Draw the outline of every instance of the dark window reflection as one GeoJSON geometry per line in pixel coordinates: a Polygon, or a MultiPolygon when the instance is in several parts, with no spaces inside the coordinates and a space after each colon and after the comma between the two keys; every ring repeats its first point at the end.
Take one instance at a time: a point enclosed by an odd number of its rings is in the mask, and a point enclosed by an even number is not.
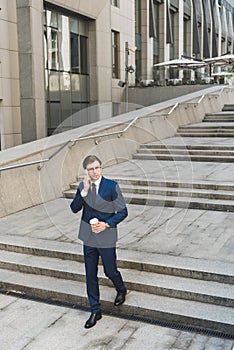
{"type": "Polygon", "coordinates": [[[45,8],[44,13],[44,39],[45,61],[45,73],[47,104],[47,115],[48,135],[66,130],[86,124],[88,121],[86,117],[87,113],[81,113],[81,111],[89,106],[89,88],[88,65],[88,21],[78,16],[70,16],[61,12],[60,10],[45,8]]]}
{"type": "Polygon", "coordinates": [[[78,47],[78,34],[72,33],[70,33],[70,37],[71,51],[71,68],[72,72],[79,72],[79,64],[78,47]]]}

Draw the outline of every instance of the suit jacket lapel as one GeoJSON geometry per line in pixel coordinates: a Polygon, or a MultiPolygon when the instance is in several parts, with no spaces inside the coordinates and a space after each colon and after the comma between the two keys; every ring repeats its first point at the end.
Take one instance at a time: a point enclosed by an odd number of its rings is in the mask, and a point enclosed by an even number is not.
{"type": "Polygon", "coordinates": [[[102,177],[99,187],[98,192],[98,196],[102,196],[100,195],[103,193],[105,185],[106,180],[102,175],[102,177]]]}

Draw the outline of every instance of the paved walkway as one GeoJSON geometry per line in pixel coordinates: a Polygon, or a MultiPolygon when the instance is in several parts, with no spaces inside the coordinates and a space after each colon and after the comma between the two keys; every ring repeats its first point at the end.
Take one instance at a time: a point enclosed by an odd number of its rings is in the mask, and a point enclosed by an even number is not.
{"type": "MultiPolygon", "coordinates": [[[[229,212],[146,206],[128,205],[129,215],[127,219],[119,225],[119,239],[118,244],[119,248],[140,251],[142,255],[146,252],[221,261],[234,263],[234,239],[233,235],[234,219],[234,212],[229,212]]],[[[13,235],[60,241],[74,242],[80,244],[77,240],[77,236],[80,214],[74,215],[70,209],[70,200],[62,198],[4,217],[0,219],[1,234],[13,235]]],[[[233,182],[234,164],[229,163],[181,162],[162,161],[132,160],[131,162],[127,162],[104,169],[104,176],[113,177],[113,173],[116,177],[142,178],[160,180],[172,179],[176,181],[187,182],[197,182],[204,181],[214,183],[233,182]]]]}
{"type": "MultiPolygon", "coordinates": [[[[34,302],[0,294],[0,350],[78,349],[134,349],[139,348],[164,350],[232,350],[234,345],[233,341],[209,337],[202,335],[178,331],[147,324],[120,319],[104,315],[103,320],[96,325],[92,330],[86,330],[82,327],[89,314],[87,312],[34,302]]],[[[164,255],[179,256],[234,263],[234,239],[233,235],[234,219],[234,213],[228,212],[129,205],[129,216],[119,227],[119,248],[125,250],[136,250],[142,255],[147,252],[153,252],[164,255]]],[[[0,232],[5,235],[30,237],[59,242],[70,242],[76,245],[81,244],[77,239],[77,234],[80,214],[74,215],[69,208],[70,200],[62,198],[4,217],[0,219],[0,232]]],[[[162,180],[171,179],[181,181],[233,182],[234,164],[222,163],[177,162],[132,160],[103,170],[105,176],[112,177],[131,177],[162,180]]],[[[226,139],[226,143],[230,144],[230,139],[226,139]]],[[[222,145],[225,140],[219,140],[222,145]]]]}
{"type": "Polygon", "coordinates": [[[104,315],[94,328],[86,330],[83,326],[89,314],[83,311],[21,299],[5,295],[0,295],[0,349],[3,350],[116,350],[134,350],[138,349],[153,350],[232,350],[234,345],[233,340],[222,339],[211,337],[204,335],[176,330],[166,328],[104,315]]]}

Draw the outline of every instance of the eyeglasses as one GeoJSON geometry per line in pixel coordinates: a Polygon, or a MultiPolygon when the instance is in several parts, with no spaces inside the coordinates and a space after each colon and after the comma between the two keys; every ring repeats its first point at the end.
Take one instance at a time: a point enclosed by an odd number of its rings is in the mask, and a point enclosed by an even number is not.
{"type": "Polygon", "coordinates": [[[87,169],[88,172],[92,172],[97,171],[101,169],[101,166],[97,166],[97,167],[87,169]]]}

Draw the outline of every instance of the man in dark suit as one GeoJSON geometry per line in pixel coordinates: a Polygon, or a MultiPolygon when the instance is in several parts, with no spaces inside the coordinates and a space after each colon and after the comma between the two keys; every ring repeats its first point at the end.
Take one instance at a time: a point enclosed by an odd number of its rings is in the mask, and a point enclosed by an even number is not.
{"type": "Polygon", "coordinates": [[[99,287],[97,274],[98,270],[98,260],[100,255],[101,257],[105,275],[112,280],[117,292],[114,305],[118,306],[124,303],[126,294],[126,288],[121,275],[117,269],[116,256],[117,226],[120,222],[126,218],[128,214],[125,202],[118,184],[114,181],[106,178],[102,176],[102,162],[97,156],[91,155],[84,159],[83,164],[86,174],[83,180],[79,185],[74,199],[71,204],[71,210],[75,213],[83,209],[78,237],[84,242],[84,257],[86,273],[86,284],[91,313],[90,317],[85,324],[85,328],[92,328],[102,316],[99,294],[99,287]],[[91,226],[90,220],[97,217],[98,223],[91,226]]]}

